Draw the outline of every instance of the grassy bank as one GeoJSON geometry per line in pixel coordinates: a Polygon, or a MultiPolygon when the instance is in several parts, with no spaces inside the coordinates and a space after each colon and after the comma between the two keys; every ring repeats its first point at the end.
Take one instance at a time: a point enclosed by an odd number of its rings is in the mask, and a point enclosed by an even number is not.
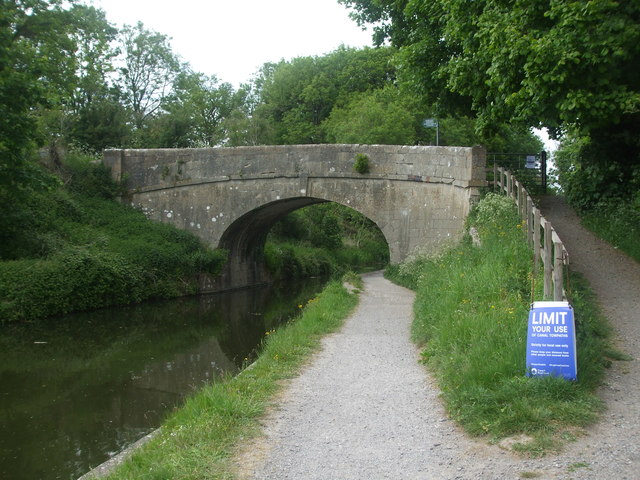
{"type": "Polygon", "coordinates": [[[306,360],[318,347],[321,336],[338,328],[357,303],[357,295],[348,293],[339,281],[332,281],[318,297],[310,301],[304,307],[299,318],[276,331],[266,332],[262,353],[254,364],[236,377],[208,386],[186,401],[184,405],[166,421],[159,436],[133,454],[130,459],[107,478],[112,479],[172,479],[233,478],[231,456],[240,444],[259,432],[259,419],[282,386],[282,381],[297,374],[306,360]]]}
{"type": "Polygon", "coordinates": [[[90,163],[86,156],[71,154],[58,173],[58,185],[50,190],[31,193],[10,213],[21,221],[11,222],[16,226],[10,231],[3,231],[0,268],[0,322],[23,321],[70,312],[131,303],[152,298],[167,298],[195,292],[197,288],[196,275],[202,273],[217,274],[227,258],[223,252],[210,249],[194,236],[169,225],[148,221],[143,213],[115,201],[119,186],[111,181],[109,173],[104,167],[90,163]]]}
{"type": "Polygon", "coordinates": [[[635,202],[623,203],[604,203],[589,211],[582,214],[583,224],[599,236],[613,245],[626,253],[640,263],[640,194],[637,194],[635,202]]]}
{"type": "MultiPolygon", "coordinates": [[[[480,204],[469,219],[479,230],[482,242],[478,248],[468,240],[437,257],[417,256],[404,264],[388,268],[387,276],[417,292],[413,330],[414,340],[423,346],[422,357],[437,377],[449,414],[471,434],[488,436],[495,439],[522,433],[532,436],[532,441],[518,447],[533,454],[541,454],[575,435],[575,429],[586,426],[597,418],[602,405],[593,392],[601,380],[607,353],[607,329],[584,283],[572,278],[572,303],[577,321],[578,382],[570,382],[553,378],[527,378],[525,364],[527,321],[531,299],[532,254],[526,243],[519,218],[512,202],[506,198],[490,194],[480,204]]],[[[541,299],[542,280],[537,274],[535,299],[541,299]]]]}

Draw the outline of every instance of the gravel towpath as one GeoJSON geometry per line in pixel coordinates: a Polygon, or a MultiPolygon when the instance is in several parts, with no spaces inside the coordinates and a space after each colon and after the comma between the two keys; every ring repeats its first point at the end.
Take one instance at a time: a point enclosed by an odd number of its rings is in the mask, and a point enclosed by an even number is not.
{"type": "MultiPolygon", "coordinates": [[[[640,479],[640,374],[637,361],[615,363],[601,392],[608,406],[601,422],[576,441],[568,445],[564,453],[539,459],[520,458],[505,445],[489,445],[486,441],[469,438],[446,415],[438,396],[437,386],[419,360],[417,348],[409,341],[414,293],[385,281],[380,272],[364,276],[365,288],[358,307],[339,332],[323,339],[323,346],[300,376],[292,380],[264,420],[263,436],[245,446],[236,459],[239,477],[243,479],[308,479],[337,480],[358,479],[511,479],[528,478],[551,479],[640,479]]],[[[573,267],[586,274],[618,333],[618,347],[635,357],[639,356],[640,320],[638,311],[640,295],[640,266],[585,231],[564,203],[542,205],[569,250],[573,267]]]]}

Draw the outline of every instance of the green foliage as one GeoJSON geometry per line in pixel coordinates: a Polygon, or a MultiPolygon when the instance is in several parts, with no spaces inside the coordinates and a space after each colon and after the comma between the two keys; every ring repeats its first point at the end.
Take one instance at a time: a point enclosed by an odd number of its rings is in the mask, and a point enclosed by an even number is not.
{"type": "Polygon", "coordinates": [[[173,82],[179,71],[179,63],[177,57],[172,51],[167,36],[146,29],[141,21],[134,26],[125,26],[120,33],[124,59],[124,65],[120,70],[120,88],[123,94],[125,105],[132,111],[134,123],[137,128],[143,127],[146,120],[160,108],[166,94],[168,86],[173,82]]]}
{"type": "Polygon", "coordinates": [[[364,92],[383,87],[394,78],[394,69],[389,62],[393,52],[390,48],[371,49],[367,48],[360,50],[341,47],[337,50],[322,57],[299,57],[287,62],[283,61],[277,64],[267,64],[263,68],[261,77],[257,80],[260,102],[256,110],[256,115],[265,120],[274,127],[271,138],[264,138],[262,143],[273,144],[294,144],[325,143],[327,139],[323,124],[334,108],[344,105],[350,101],[353,94],[364,92]]]}
{"type": "Polygon", "coordinates": [[[322,248],[305,246],[301,245],[283,242],[270,242],[265,245],[265,260],[267,267],[272,274],[278,278],[293,279],[304,278],[318,276],[327,276],[336,273],[337,267],[335,261],[327,250],[322,248]]]}
{"type": "Polygon", "coordinates": [[[424,347],[423,358],[436,374],[448,410],[470,433],[498,438],[525,432],[537,439],[553,437],[538,453],[558,445],[563,430],[586,425],[596,420],[601,404],[593,392],[601,380],[605,361],[607,327],[584,283],[572,278],[572,302],[577,320],[578,382],[570,382],[554,378],[527,378],[525,364],[527,321],[530,302],[532,268],[531,255],[513,201],[497,195],[488,195],[478,205],[468,221],[480,231],[481,247],[465,242],[436,256],[418,255],[406,263],[388,270],[387,275],[417,290],[413,338],[424,347]]]}
{"type": "Polygon", "coordinates": [[[265,250],[265,256],[269,270],[275,275],[290,278],[330,274],[334,275],[343,273],[349,269],[358,270],[375,267],[379,268],[388,263],[389,251],[385,238],[375,224],[361,214],[347,207],[333,203],[324,203],[303,208],[293,212],[281,220],[272,227],[265,250]]]}
{"type": "Polygon", "coordinates": [[[365,174],[369,173],[370,169],[369,162],[369,157],[365,154],[360,153],[355,156],[353,168],[354,171],[361,174],[365,174]]]}
{"type": "Polygon", "coordinates": [[[66,155],[62,170],[62,174],[65,179],[66,186],[69,191],[75,193],[90,197],[96,197],[106,199],[114,199],[123,193],[123,187],[112,179],[110,170],[102,163],[100,158],[90,156],[73,150],[66,155]]]}
{"type": "Polygon", "coordinates": [[[326,140],[331,143],[413,145],[416,139],[416,113],[409,108],[407,99],[403,97],[397,87],[388,84],[383,88],[357,94],[353,94],[348,103],[343,106],[335,106],[329,116],[324,122],[323,126],[326,131],[326,140]]]}
{"type": "Polygon", "coordinates": [[[582,220],[584,225],[599,236],[626,253],[640,263],[640,243],[638,240],[640,237],[640,193],[638,193],[633,201],[629,202],[620,202],[612,201],[600,203],[593,209],[583,214],[582,220]]]}
{"type": "Polygon", "coordinates": [[[207,249],[196,237],[168,225],[148,221],[142,213],[111,200],[120,187],[111,181],[109,174],[101,164],[93,164],[79,154],[72,154],[70,163],[62,166],[69,190],[58,189],[50,192],[33,193],[21,206],[19,231],[2,232],[7,237],[0,250],[5,261],[0,263],[0,322],[31,319],[73,311],[134,302],[144,299],[173,296],[196,291],[195,276],[200,273],[218,274],[225,260],[224,252],[207,249]]]}
{"type": "Polygon", "coordinates": [[[602,197],[635,195],[640,159],[640,83],[636,72],[640,70],[640,3],[611,0],[596,0],[588,2],[554,2],[539,0],[518,3],[489,0],[470,2],[466,0],[339,0],[355,10],[354,16],[361,23],[374,23],[376,41],[380,44],[387,39],[398,49],[399,83],[436,106],[436,114],[475,114],[478,118],[477,129],[489,132],[506,123],[524,126],[548,127],[553,135],[574,131],[577,138],[588,137],[590,142],[581,150],[579,160],[573,163],[575,183],[563,185],[576,198],[578,207],[595,204],[602,197]]]}
{"type": "Polygon", "coordinates": [[[40,129],[34,112],[59,98],[63,92],[70,90],[75,66],[74,45],[69,37],[75,25],[59,1],[19,0],[3,1],[0,14],[0,103],[2,110],[0,117],[0,199],[4,201],[26,190],[42,188],[41,179],[33,165],[31,154],[35,145],[41,142],[40,129]]]}
{"type": "Polygon", "coordinates": [[[605,210],[610,209],[611,205],[618,203],[633,203],[640,190],[640,142],[636,139],[620,139],[619,134],[628,134],[628,129],[621,132],[613,132],[605,139],[600,136],[595,141],[592,135],[580,135],[574,132],[566,136],[554,157],[558,176],[563,192],[571,204],[580,211],[587,211],[595,208],[600,204],[606,205],[605,210]],[[629,146],[632,140],[636,146],[629,146]]]}
{"type": "Polygon", "coordinates": [[[588,128],[618,122],[622,115],[637,111],[639,101],[637,79],[632,71],[638,63],[640,31],[637,26],[638,5],[632,2],[601,0],[584,5],[579,2],[568,3],[539,0],[520,5],[507,4],[494,0],[484,0],[470,5],[465,1],[386,0],[382,2],[367,0],[340,0],[356,10],[355,15],[363,23],[381,22],[375,27],[380,36],[389,38],[401,51],[401,61],[414,85],[429,79],[425,92],[433,98],[446,97],[449,90],[468,97],[484,124],[514,119],[530,125],[544,125],[553,128],[578,122],[588,128]]]}
{"type": "Polygon", "coordinates": [[[470,214],[467,220],[467,224],[477,226],[481,233],[484,231],[495,231],[500,229],[504,225],[514,225],[519,223],[519,218],[517,213],[514,209],[513,201],[506,196],[493,193],[488,193],[476,206],[470,214]]]}
{"type": "Polygon", "coordinates": [[[128,262],[120,256],[106,252],[92,251],[90,249],[69,247],[48,259],[38,260],[19,260],[0,263],[0,283],[2,294],[0,301],[0,318],[2,322],[32,319],[79,310],[91,309],[139,301],[143,298],[146,278],[141,267],[128,262]]]}

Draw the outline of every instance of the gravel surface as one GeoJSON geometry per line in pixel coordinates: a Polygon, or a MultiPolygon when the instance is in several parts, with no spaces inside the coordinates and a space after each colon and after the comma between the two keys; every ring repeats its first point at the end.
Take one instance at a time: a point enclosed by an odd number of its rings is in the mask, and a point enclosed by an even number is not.
{"type": "MultiPolygon", "coordinates": [[[[292,380],[263,421],[264,435],[244,447],[236,459],[239,477],[245,479],[320,479],[324,480],[371,479],[508,479],[529,478],[552,479],[640,479],[640,376],[637,361],[615,363],[600,393],[609,407],[600,422],[567,447],[562,454],[538,459],[521,458],[509,450],[507,441],[497,446],[467,436],[445,415],[436,384],[419,361],[418,351],[409,339],[414,293],[385,281],[380,272],[364,276],[365,288],[358,308],[339,332],[324,338],[323,347],[300,376],[292,380]]],[[[547,199],[541,207],[570,251],[572,266],[587,276],[617,332],[618,347],[635,357],[639,354],[640,322],[638,310],[640,294],[640,265],[583,230],[574,214],[558,199],[547,199]]]]}

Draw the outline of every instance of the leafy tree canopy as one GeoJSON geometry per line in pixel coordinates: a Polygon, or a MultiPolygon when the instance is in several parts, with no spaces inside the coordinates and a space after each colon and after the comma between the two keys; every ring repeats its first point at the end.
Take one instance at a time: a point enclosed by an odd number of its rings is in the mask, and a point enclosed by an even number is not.
{"type": "Polygon", "coordinates": [[[400,80],[430,102],[434,102],[440,110],[472,113],[478,117],[478,128],[487,131],[504,122],[516,122],[525,126],[548,127],[556,137],[567,131],[580,138],[580,148],[573,161],[582,163],[594,190],[598,190],[608,182],[615,182],[614,191],[621,193],[637,190],[640,186],[640,27],[640,2],[613,0],[566,1],[544,0],[508,0],[338,0],[353,10],[352,16],[360,23],[373,23],[377,43],[388,41],[399,49],[398,62],[400,80]]]}
{"type": "Polygon", "coordinates": [[[437,98],[444,98],[452,92],[470,98],[472,107],[484,124],[517,120],[532,126],[545,126],[555,130],[567,124],[575,124],[591,129],[619,121],[625,115],[637,113],[640,107],[640,3],[611,0],[561,2],[546,0],[515,1],[481,0],[470,2],[463,0],[338,0],[353,9],[355,18],[361,23],[376,23],[376,41],[388,40],[401,49],[400,64],[408,72],[405,78],[421,90],[437,98]]]}
{"type": "Polygon", "coordinates": [[[352,94],[381,88],[395,77],[395,69],[391,62],[393,52],[391,48],[359,49],[341,47],[335,51],[322,57],[299,57],[292,60],[264,66],[260,77],[257,81],[260,101],[256,111],[259,116],[275,126],[271,138],[265,138],[263,143],[290,144],[323,143],[327,140],[321,123],[328,118],[334,106],[341,106],[350,101],[352,94]]]}

